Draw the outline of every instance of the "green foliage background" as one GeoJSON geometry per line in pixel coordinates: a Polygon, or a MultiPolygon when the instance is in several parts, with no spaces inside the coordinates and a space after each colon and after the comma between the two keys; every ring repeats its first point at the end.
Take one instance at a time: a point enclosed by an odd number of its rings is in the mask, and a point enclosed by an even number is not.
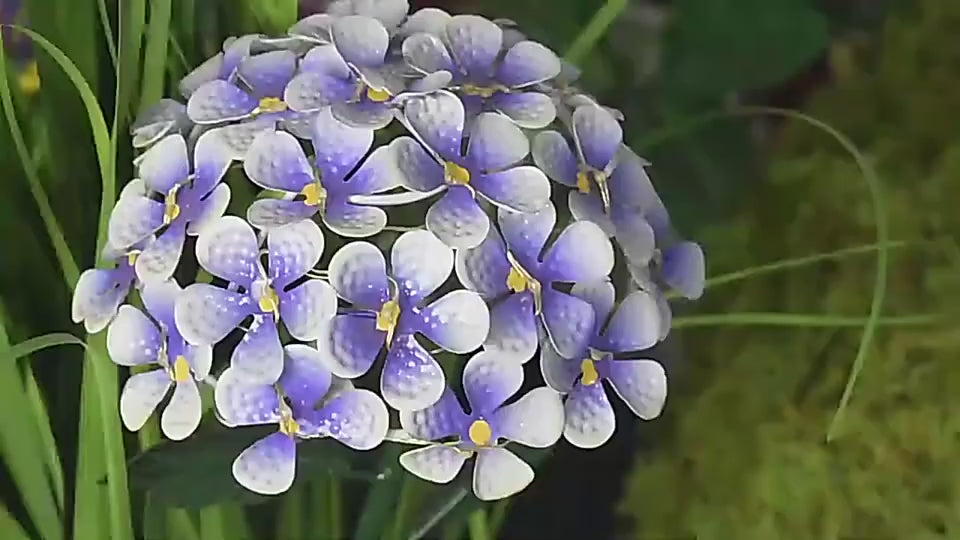
{"type": "MultiPolygon", "coordinates": [[[[702,302],[678,307],[670,397],[664,417],[641,427],[642,449],[621,489],[619,538],[960,538],[960,496],[957,492],[958,421],[952,407],[960,375],[954,366],[960,342],[956,327],[960,215],[955,209],[960,181],[960,50],[955,39],[960,7],[954,0],[889,1],[835,4],[810,0],[606,0],[450,0],[428,2],[448,9],[508,18],[583,68],[583,86],[626,114],[626,140],[654,163],[653,176],[682,233],[704,243],[711,277],[779,260],[859,246],[860,252],[776,272],[750,273],[709,288],[702,302]],[[877,254],[875,211],[862,173],[837,141],[797,119],[772,118],[740,104],[796,107],[847,134],[880,173],[890,233],[888,294],[877,335],[833,441],[825,438],[851,370],[872,298],[877,254]]],[[[393,447],[353,464],[327,454],[314,455],[315,474],[278,501],[250,508],[227,477],[209,472],[244,443],[213,429],[200,444],[161,447],[155,424],[136,435],[122,433],[116,411],[117,390],[125,377],[103,355],[103,337],[85,338],[68,316],[76,269],[94,266],[103,227],[103,208],[132,173],[128,126],[135,113],[174,89],[179,76],[218,49],[225,36],[251,32],[279,33],[297,18],[297,0],[26,0],[16,20],[51,42],[8,55],[7,125],[0,129],[0,374],[0,538],[102,539],[409,538],[444,513],[427,537],[512,537],[503,525],[508,505],[448,504],[462,494],[388,472],[397,462],[393,447]],[[42,91],[28,96],[14,83],[31,58],[38,61],[42,91]]],[[[234,203],[239,209],[255,192],[234,183],[234,203]]]]}

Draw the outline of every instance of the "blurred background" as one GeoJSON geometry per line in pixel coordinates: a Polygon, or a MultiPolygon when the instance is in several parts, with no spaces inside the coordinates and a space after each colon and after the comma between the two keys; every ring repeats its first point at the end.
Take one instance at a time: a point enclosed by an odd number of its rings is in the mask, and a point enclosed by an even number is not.
{"type": "MultiPolygon", "coordinates": [[[[407,538],[419,531],[428,538],[847,539],[960,538],[960,334],[955,323],[960,289],[960,194],[960,3],[955,0],[411,0],[412,5],[514,20],[526,34],[563,54],[570,51],[583,71],[581,86],[625,114],[626,142],[652,162],[651,174],[681,233],[703,244],[711,277],[773,262],[852,248],[839,255],[778,271],[714,281],[699,302],[677,306],[678,325],[658,355],[670,372],[670,394],[664,416],[650,423],[633,419],[624,408],[612,443],[589,453],[561,444],[537,466],[537,481],[509,503],[483,506],[465,501],[401,474],[380,478],[323,469],[280,499],[263,503],[217,492],[202,471],[233,458],[214,447],[185,447],[171,458],[149,453],[129,468],[133,522],[138,538],[407,538]],[[827,133],[795,118],[760,113],[757,107],[789,108],[814,117],[846,135],[878,174],[881,207],[850,152],[827,133]],[[887,226],[885,302],[869,348],[858,352],[876,288],[878,215],[887,226]],[[827,434],[858,354],[863,363],[854,391],[828,442],[827,434]],[[586,49],[578,37],[599,9],[613,21],[586,49]],[[438,513],[445,519],[424,530],[438,513]]],[[[84,351],[78,347],[46,349],[18,362],[8,358],[9,345],[49,332],[83,332],[69,320],[71,293],[35,202],[36,184],[42,187],[80,269],[94,265],[101,172],[87,114],[75,88],[54,59],[19,32],[2,29],[14,112],[24,136],[21,146],[6,124],[0,131],[0,453],[1,537],[86,539],[112,519],[106,507],[104,424],[87,392],[84,351]]],[[[169,94],[183,73],[217,51],[226,36],[252,32],[279,34],[299,16],[323,10],[325,1],[250,0],[0,0],[0,22],[31,27],[64,52],[85,79],[115,134],[116,180],[124,183],[132,172],[127,126],[137,110],[169,94]]],[[[158,440],[126,433],[127,458],[158,440]]],[[[396,460],[389,449],[369,459],[396,460]]]]}

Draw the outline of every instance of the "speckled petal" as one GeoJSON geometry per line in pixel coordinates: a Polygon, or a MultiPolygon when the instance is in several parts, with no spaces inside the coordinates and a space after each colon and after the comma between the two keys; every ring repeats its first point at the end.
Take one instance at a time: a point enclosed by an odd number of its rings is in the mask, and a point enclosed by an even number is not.
{"type": "Polygon", "coordinates": [[[579,107],[574,111],[572,119],[573,125],[572,131],[582,158],[585,163],[598,170],[605,170],[616,154],[622,142],[623,135],[621,125],[610,113],[598,106],[585,105],[579,107]]]}
{"type": "Polygon", "coordinates": [[[271,384],[277,381],[282,373],[283,365],[283,352],[276,324],[271,316],[261,316],[254,319],[241,341],[234,349],[230,359],[231,367],[238,369],[237,375],[252,384],[271,384]]]}
{"type": "Polygon", "coordinates": [[[251,115],[259,105],[257,100],[233,84],[226,81],[217,79],[203,84],[192,93],[187,105],[187,113],[192,121],[199,124],[213,124],[242,119],[251,115]]]}
{"type": "Polygon", "coordinates": [[[473,416],[483,416],[490,415],[508,399],[519,390],[523,382],[523,365],[513,357],[497,351],[482,351],[470,358],[464,367],[462,375],[463,387],[473,416]]]}
{"type": "Polygon", "coordinates": [[[423,440],[438,440],[456,435],[462,432],[464,426],[469,419],[452,390],[446,388],[438,401],[425,409],[401,411],[399,416],[402,429],[415,438],[423,440]]]}
{"type": "Polygon", "coordinates": [[[305,186],[315,180],[313,170],[297,139],[289,133],[278,131],[263,131],[255,137],[244,159],[243,168],[249,179],[259,187],[297,193],[305,186]]]}
{"type": "Polygon", "coordinates": [[[352,195],[363,195],[380,193],[397,187],[401,185],[402,176],[396,161],[395,149],[390,145],[384,145],[375,149],[355,173],[350,176],[344,188],[346,192],[352,195]]]}
{"type": "Polygon", "coordinates": [[[161,430],[167,438],[178,441],[185,439],[195,432],[200,423],[203,412],[201,398],[196,382],[191,378],[183,382],[176,383],[172,397],[161,416],[161,430]]]}
{"type": "Polygon", "coordinates": [[[120,307],[116,317],[110,325],[107,334],[107,351],[112,361],[118,365],[127,366],[141,365],[158,362],[163,345],[160,329],[141,310],[129,305],[125,305],[120,307]]]}
{"type": "Polygon", "coordinates": [[[661,323],[659,307],[654,296],[644,290],[636,290],[628,295],[620,304],[600,338],[603,350],[615,352],[624,352],[644,350],[649,348],[656,344],[659,338],[661,323]]]}
{"type": "Polygon", "coordinates": [[[601,228],[607,236],[614,236],[615,232],[615,228],[609,216],[604,211],[601,197],[593,191],[588,195],[575,190],[571,190],[568,194],[568,204],[571,214],[576,220],[583,221],[587,221],[595,224],[601,228]]]}
{"type": "Polygon", "coordinates": [[[140,112],[130,128],[130,133],[132,137],[132,143],[135,148],[145,148],[153,145],[173,131],[180,128],[189,123],[186,113],[186,106],[174,99],[164,98],[140,112]]]}
{"type": "Polygon", "coordinates": [[[178,184],[187,181],[190,171],[190,164],[188,159],[186,142],[182,135],[176,134],[165,137],[144,153],[139,162],[139,174],[147,188],[153,191],[165,194],[178,184]]]}
{"type": "Polygon", "coordinates": [[[337,120],[349,126],[360,129],[375,130],[383,129],[391,123],[395,116],[395,110],[392,104],[367,101],[334,103],[331,107],[331,112],[337,120]]]}
{"type": "Polygon", "coordinates": [[[429,74],[442,71],[452,72],[456,70],[452,59],[441,39],[435,35],[422,32],[411,35],[405,39],[402,45],[402,54],[407,64],[416,70],[424,74],[429,74]]]}
{"type": "Polygon", "coordinates": [[[519,128],[506,117],[500,114],[487,112],[479,115],[472,121],[467,150],[467,158],[475,169],[487,172],[499,171],[507,168],[521,161],[528,155],[530,146],[527,138],[519,128]]]}
{"type": "Polygon", "coordinates": [[[495,350],[514,357],[519,361],[525,363],[533,357],[538,347],[538,340],[537,319],[534,312],[533,298],[531,294],[512,294],[493,306],[490,311],[490,331],[483,345],[486,350],[495,350]]]}
{"type": "Polygon", "coordinates": [[[351,303],[355,307],[374,311],[379,309],[388,296],[388,285],[385,259],[381,251],[374,245],[367,242],[351,242],[339,249],[333,256],[328,266],[329,281],[340,297],[351,303]]]}
{"type": "Polygon", "coordinates": [[[465,121],[465,111],[462,102],[452,93],[445,91],[440,91],[435,93],[409,98],[404,108],[404,117],[412,132],[431,149],[445,159],[451,159],[459,156],[465,121]]]}
{"type": "Polygon", "coordinates": [[[121,196],[110,215],[108,226],[108,240],[111,245],[119,249],[130,247],[146,238],[163,226],[165,208],[162,202],[155,201],[143,196],[131,196],[121,196]]]}
{"type": "Polygon", "coordinates": [[[398,410],[416,410],[423,409],[437,402],[445,389],[445,379],[443,371],[433,356],[416,341],[412,335],[403,335],[395,337],[390,347],[383,370],[380,385],[381,393],[389,406],[398,410]]]}
{"type": "Polygon", "coordinates": [[[659,416],[664,406],[667,394],[667,383],[666,374],[663,368],[658,362],[651,360],[614,360],[609,363],[609,381],[616,392],[639,418],[646,420],[650,420],[659,416]]]}
{"type": "Polygon", "coordinates": [[[190,366],[196,381],[202,381],[208,377],[212,368],[213,356],[213,350],[211,346],[195,346],[187,345],[185,354],[185,358],[188,362],[190,366]]]}
{"type": "Polygon", "coordinates": [[[375,19],[368,17],[356,15],[350,15],[335,20],[331,29],[333,41],[338,51],[347,62],[358,66],[378,66],[383,63],[389,43],[389,35],[381,23],[375,19]]]}
{"type": "Polygon", "coordinates": [[[542,291],[543,309],[542,315],[544,324],[551,341],[559,354],[564,358],[577,359],[582,358],[595,332],[596,316],[590,304],[580,299],[555,290],[551,289],[542,291]]]}
{"type": "Polygon", "coordinates": [[[308,219],[317,213],[319,207],[306,205],[302,201],[267,198],[255,200],[248,208],[246,216],[251,225],[260,229],[268,230],[280,227],[308,219]]]}
{"type": "Polygon", "coordinates": [[[217,414],[222,423],[230,427],[273,423],[280,421],[279,399],[275,388],[269,384],[250,384],[242,374],[235,368],[230,367],[219,376],[214,394],[214,401],[217,414]]]}
{"type": "Polygon", "coordinates": [[[382,231],[387,223],[387,214],[380,208],[356,205],[340,201],[329,202],[322,216],[324,224],[334,233],[345,238],[363,238],[372,236],[382,231]]]}
{"type": "Polygon", "coordinates": [[[639,211],[651,222],[656,230],[661,231],[669,227],[669,218],[666,214],[666,209],[656,191],[646,171],[649,163],[625,146],[621,146],[617,159],[617,165],[610,176],[609,185],[611,204],[639,211]]]}
{"type": "Polygon", "coordinates": [[[147,312],[168,333],[176,331],[174,313],[176,300],[182,291],[176,280],[171,279],[167,281],[160,281],[145,284],[139,289],[141,300],[147,312]]]}
{"type": "Polygon", "coordinates": [[[446,281],[453,269],[454,259],[454,252],[429,231],[417,230],[403,233],[394,243],[391,249],[390,272],[404,295],[412,299],[421,299],[432,293],[446,281]]]}
{"type": "Polygon", "coordinates": [[[176,325],[184,339],[189,343],[195,345],[212,345],[224,339],[254,308],[248,295],[232,292],[207,284],[201,283],[187,286],[177,299],[175,314],[176,325]]]}
{"type": "Polygon", "coordinates": [[[317,112],[301,112],[289,110],[283,114],[279,123],[280,128],[289,132],[299,139],[310,139],[311,135],[313,121],[317,112]]]}
{"type": "Polygon", "coordinates": [[[583,220],[571,224],[562,232],[546,254],[541,272],[545,275],[550,275],[553,280],[567,282],[594,282],[607,277],[613,268],[614,256],[612,245],[604,232],[595,224],[583,220]]]}
{"type": "Polygon", "coordinates": [[[278,432],[259,440],[242,452],[234,461],[232,467],[232,473],[237,482],[249,490],[262,495],[278,495],[290,489],[295,478],[296,470],[296,442],[290,437],[282,433],[278,432]]]}
{"type": "Polygon", "coordinates": [[[456,62],[467,74],[475,78],[493,76],[493,65],[495,60],[500,52],[502,43],[502,31],[497,25],[485,18],[474,15],[458,15],[451,18],[445,28],[445,39],[456,62]]]}
{"type": "Polygon", "coordinates": [[[514,88],[523,87],[542,82],[555,77],[561,72],[561,65],[557,55],[541,44],[531,41],[522,41],[515,44],[509,49],[498,67],[496,78],[500,82],[514,88]]]}
{"type": "Polygon", "coordinates": [[[303,276],[318,264],[324,249],[324,236],[318,225],[310,220],[304,220],[270,230],[267,236],[268,258],[268,273],[277,288],[283,288],[303,276]]]}
{"type": "Polygon", "coordinates": [[[533,481],[534,471],[526,462],[505,448],[486,448],[478,453],[473,478],[473,490],[478,499],[485,501],[492,501],[507,498],[523,490],[533,481]]]}
{"type": "Polygon", "coordinates": [[[546,336],[542,336],[540,346],[540,370],[544,381],[548,386],[561,393],[570,393],[581,373],[580,364],[581,359],[567,359],[560,356],[553,345],[546,336]]]}
{"type": "Polygon", "coordinates": [[[324,327],[336,313],[337,307],[337,294],[327,282],[311,279],[287,292],[281,294],[280,310],[281,318],[288,331],[293,338],[302,341],[312,341],[320,338],[324,327]]]}
{"type": "Polygon", "coordinates": [[[578,283],[572,287],[570,294],[587,302],[593,307],[598,325],[606,322],[610,315],[616,302],[616,292],[612,283],[607,278],[599,281],[578,283]]]}
{"type": "Polygon", "coordinates": [[[702,295],[705,285],[705,263],[703,251],[699,245],[693,242],[680,242],[663,251],[663,256],[661,270],[661,275],[664,281],[671,287],[676,290],[687,299],[697,299],[702,295]]]}
{"type": "Polygon", "coordinates": [[[292,344],[284,346],[284,368],[278,383],[283,393],[288,399],[295,416],[300,416],[313,411],[315,407],[330,389],[332,381],[332,375],[325,365],[321,354],[318,350],[304,344],[292,344]]]}
{"type": "Polygon", "coordinates": [[[319,13],[308,16],[302,19],[288,29],[288,35],[299,37],[311,42],[322,43],[329,43],[330,39],[330,26],[335,18],[327,13],[319,13]]]}
{"type": "Polygon", "coordinates": [[[313,121],[312,142],[315,154],[315,165],[321,172],[321,180],[328,189],[335,189],[357,165],[371,147],[373,140],[373,130],[348,126],[334,118],[330,110],[323,110],[318,113],[313,121]]]}
{"type": "Polygon", "coordinates": [[[442,186],[444,181],[443,167],[413,138],[404,136],[398,138],[391,142],[390,147],[396,159],[397,168],[401,174],[399,178],[402,186],[407,189],[422,192],[431,192],[442,186]]]}
{"type": "Polygon", "coordinates": [[[199,264],[210,273],[231,282],[247,287],[257,278],[257,264],[259,245],[257,238],[250,226],[240,218],[235,216],[225,216],[213,223],[199,236],[196,246],[196,254],[199,264]]]}
{"type": "Polygon", "coordinates": [[[389,413],[383,401],[374,392],[364,389],[344,391],[325,404],[321,409],[310,415],[310,422],[318,427],[321,434],[331,436],[347,446],[357,450],[370,450],[380,445],[385,438],[389,425],[389,413]]]}
{"type": "Polygon", "coordinates": [[[71,318],[76,323],[83,322],[87,332],[93,334],[102,331],[116,315],[118,308],[128,293],[133,280],[133,272],[129,273],[129,278],[123,277],[117,269],[88,269],[82,273],[76,285],[71,305],[71,318]]]}
{"type": "Polygon", "coordinates": [[[488,335],[490,327],[490,316],[486,304],[478,294],[471,291],[458,290],[448,293],[425,308],[421,312],[423,320],[419,327],[420,332],[441,348],[459,354],[466,354],[480,347],[488,335]]]}
{"type": "Polygon", "coordinates": [[[171,277],[175,271],[180,260],[185,239],[185,224],[181,221],[173,224],[159,235],[148,241],[136,260],[135,267],[137,277],[144,283],[159,281],[163,281],[171,277]]]}
{"type": "Polygon", "coordinates": [[[266,116],[216,128],[216,133],[227,150],[232,160],[243,161],[256,136],[264,131],[274,130],[276,126],[276,118],[271,115],[266,116]]]}
{"type": "Polygon", "coordinates": [[[510,118],[517,126],[527,129],[541,129],[552,123],[557,114],[556,107],[550,96],[537,92],[519,92],[517,93],[503,93],[495,95],[492,99],[492,104],[495,109],[510,118]]]}
{"type": "Polygon", "coordinates": [[[589,449],[600,447],[610,439],[614,433],[616,424],[614,411],[608,399],[603,385],[598,382],[589,386],[581,384],[577,384],[567,399],[564,405],[565,424],[563,428],[563,435],[566,440],[578,448],[589,449]]]}
{"type": "Polygon", "coordinates": [[[334,375],[344,378],[356,378],[368,372],[376,359],[385,341],[385,333],[376,329],[375,317],[350,314],[334,316],[317,343],[318,348],[334,375]]]}
{"type": "Polygon", "coordinates": [[[531,390],[514,403],[505,406],[496,411],[494,418],[500,437],[534,448],[545,448],[553,445],[560,439],[564,424],[564,409],[560,394],[546,386],[531,390]]]}
{"type": "Polygon", "coordinates": [[[550,184],[544,173],[534,166],[519,166],[510,169],[477,177],[473,180],[472,184],[479,193],[496,206],[519,212],[529,213],[538,211],[550,204],[550,184]]]}
{"type": "Polygon", "coordinates": [[[654,256],[656,245],[655,231],[639,212],[623,210],[615,207],[611,221],[614,228],[616,240],[627,259],[629,264],[638,265],[647,265],[654,256]]]}
{"type": "Polygon", "coordinates": [[[333,44],[327,44],[315,47],[309,50],[302,60],[300,66],[301,72],[319,73],[340,79],[351,79],[353,75],[348,65],[333,44]]]}
{"type": "Polygon", "coordinates": [[[490,227],[489,218],[475,200],[470,189],[458,186],[454,186],[447,189],[443,197],[432,205],[426,215],[426,228],[447,245],[456,249],[465,249],[475,247],[483,241],[490,227]]]}
{"type": "Polygon", "coordinates": [[[194,193],[201,197],[206,196],[218,186],[232,163],[232,152],[230,148],[224,141],[219,130],[209,130],[198,137],[194,149],[194,178],[191,188],[194,193]]]}
{"type": "Polygon", "coordinates": [[[498,211],[498,223],[508,250],[526,267],[533,267],[538,260],[541,252],[556,223],[556,211],[552,203],[536,213],[522,213],[503,210],[498,211]]]}
{"type": "Polygon", "coordinates": [[[379,21],[388,29],[395,29],[405,18],[409,9],[409,0],[333,0],[327,8],[327,13],[337,16],[350,15],[360,15],[373,18],[379,21]]]}
{"type": "Polygon", "coordinates": [[[208,82],[219,78],[223,65],[223,52],[209,58],[184,76],[178,83],[178,90],[181,96],[188,99],[199,87],[208,82]]]}
{"type": "Polygon", "coordinates": [[[249,56],[240,63],[237,76],[252,90],[253,95],[259,98],[271,97],[276,98],[282,98],[285,87],[295,73],[297,65],[296,55],[292,51],[282,50],[275,50],[249,56]]]}
{"type": "Polygon", "coordinates": [[[132,375],[125,383],[121,393],[119,409],[121,418],[126,428],[131,431],[137,431],[142,428],[164,397],[173,383],[164,368],[132,375]]]}
{"type": "Polygon", "coordinates": [[[340,78],[323,72],[307,71],[302,71],[291,80],[284,91],[284,100],[291,110],[304,113],[318,111],[334,103],[350,99],[355,91],[355,83],[347,78],[340,78]]]}
{"type": "Polygon", "coordinates": [[[491,300],[508,292],[506,281],[510,271],[510,264],[506,256],[506,250],[503,241],[495,228],[490,227],[484,240],[478,245],[469,249],[456,250],[455,268],[457,277],[465,288],[478,292],[485,300],[491,300]]]}
{"type": "Polygon", "coordinates": [[[469,455],[453,447],[444,445],[433,445],[427,447],[411,450],[401,455],[398,462],[405,470],[421,479],[440,484],[445,484],[451,482],[461,470],[469,455]]]}
{"type": "Polygon", "coordinates": [[[547,176],[553,180],[569,187],[577,187],[577,159],[565,138],[558,132],[549,130],[538,133],[533,141],[531,153],[535,163],[547,176]]]}
{"type": "Polygon", "coordinates": [[[238,37],[229,37],[222,43],[223,59],[217,78],[232,81],[235,77],[240,66],[244,59],[250,56],[252,47],[264,36],[257,34],[246,34],[238,37]]]}

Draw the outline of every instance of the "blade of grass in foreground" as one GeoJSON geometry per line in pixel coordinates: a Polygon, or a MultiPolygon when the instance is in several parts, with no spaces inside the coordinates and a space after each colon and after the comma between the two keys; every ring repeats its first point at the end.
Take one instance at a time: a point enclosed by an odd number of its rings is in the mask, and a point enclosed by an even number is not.
{"type": "MultiPolygon", "coordinates": [[[[0,364],[0,395],[4,396],[5,404],[0,409],[0,453],[34,526],[44,539],[58,540],[63,538],[62,520],[58,509],[63,504],[56,501],[52,489],[52,475],[46,471],[43,457],[46,453],[40,431],[50,429],[49,425],[42,426],[36,425],[34,415],[23,413],[31,407],[21,379],[18,363],[3,360],[0,364]]],[[[0,308],[0,357],[6,357],[10,348],[8,335],[3,320],[3,310],[0,308]]]]}
{"type": "Polygon", "coordinates": [[[168,44],[171,38],[170,30],[171,18],[171,0],[154,0],[151,4],[146,36],[146,45],[143,64],[143,72],[140,99],[140,107],[148,106],[160,100],[164,94],[164,78],[167,56],[168,44]]]}
{"type": "Polygon", "coordinates": [[[6,540],[30,540],[30,538],[25,532],[20,524],[10,514],[5,506],[0,506],[0,536],[6,540]]]}

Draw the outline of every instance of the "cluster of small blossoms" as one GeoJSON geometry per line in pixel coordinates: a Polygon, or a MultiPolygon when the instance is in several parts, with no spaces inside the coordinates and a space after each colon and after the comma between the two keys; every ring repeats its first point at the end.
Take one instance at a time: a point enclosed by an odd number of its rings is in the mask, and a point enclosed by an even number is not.
{"type": "Polygon", "coordinates": [[[616,422],[606,389],[611,388],[638,418],[658,417],[666,399],[665,369],[644,352],[666,337],[670,327],[669,291],[694,299],[703,291],[703,256],[697,244],[679,241],[644,169],[648,164],[623,144],[619,115],[576,89],[557,56],[504,22],[425,8],[409,15],[406,0],[339,0],[325,13],[304,18],[278,39],[255,34],[234,38],[179,84],[186,103],[167,98],[143,113],[132,128],[137,177],[126,185],[111,215],[105,259],[116,261],[114,268],[86,270],[77,285],[72,316],[92,333],[107,329],[108,353],[121,366],[158,366],[132,375],[122,390],[120,413],[126,428],[139,430],[173,388],[159,422],[167,438],[181,440],[195,432],[203,415],[198,383],[213,384],[217,418],[228,427],[271,423],[278,431],[248,447],[232,463],[237,482],[258,494],[281,494],[294,483],[297,440],[328,437],[357,450],[370,450],[385,440],[420,445],[399,458],[403,469],[432,482],[449,483],[474,456],[473,489],[481,500],[501,499],[525,489],[535,474],[508,446],[548,447],[563,438],[579,448],[597,448],[612,436],[616,422]],[[386,207],[427,201],[424,225],[399,233],[386,256],[375,244],[358,239],[379,235],[388,225],[386,207]],[[224,216],[232,193],[223,179],[233,166],[266,192],[240,216],[224,216]],[[182,287],[172,278],[182,260],[186,236],[196,236],[195,260],[210,279],[182,287]],[[466,356],[461,385],[468,409],[464,409],[434,356],[439,350],[466,356]],[[212,377],[213,347],[233,333],[242,336],[222,373],[212,377]],[[523,384],[525,363],[537,355],[544,385],[514,399],[523,384]],[[619,251],[634,280],[618,292],[609,279],[619,251]],[[379,392],[354,387],[351,381],[368,373],[379,363],[379,392]],[[318,270],[329,233],[349,240],[318,270]],[[552,198],[566,201],[573,221],[559,229],[552,198]],[[376,133],[407,133],[375,147],[376,133]],[[124,303],[135,288],[143,309],[124,303]],[[397,412],[400,426],[391,428],[389,407],[397,412]]]}

